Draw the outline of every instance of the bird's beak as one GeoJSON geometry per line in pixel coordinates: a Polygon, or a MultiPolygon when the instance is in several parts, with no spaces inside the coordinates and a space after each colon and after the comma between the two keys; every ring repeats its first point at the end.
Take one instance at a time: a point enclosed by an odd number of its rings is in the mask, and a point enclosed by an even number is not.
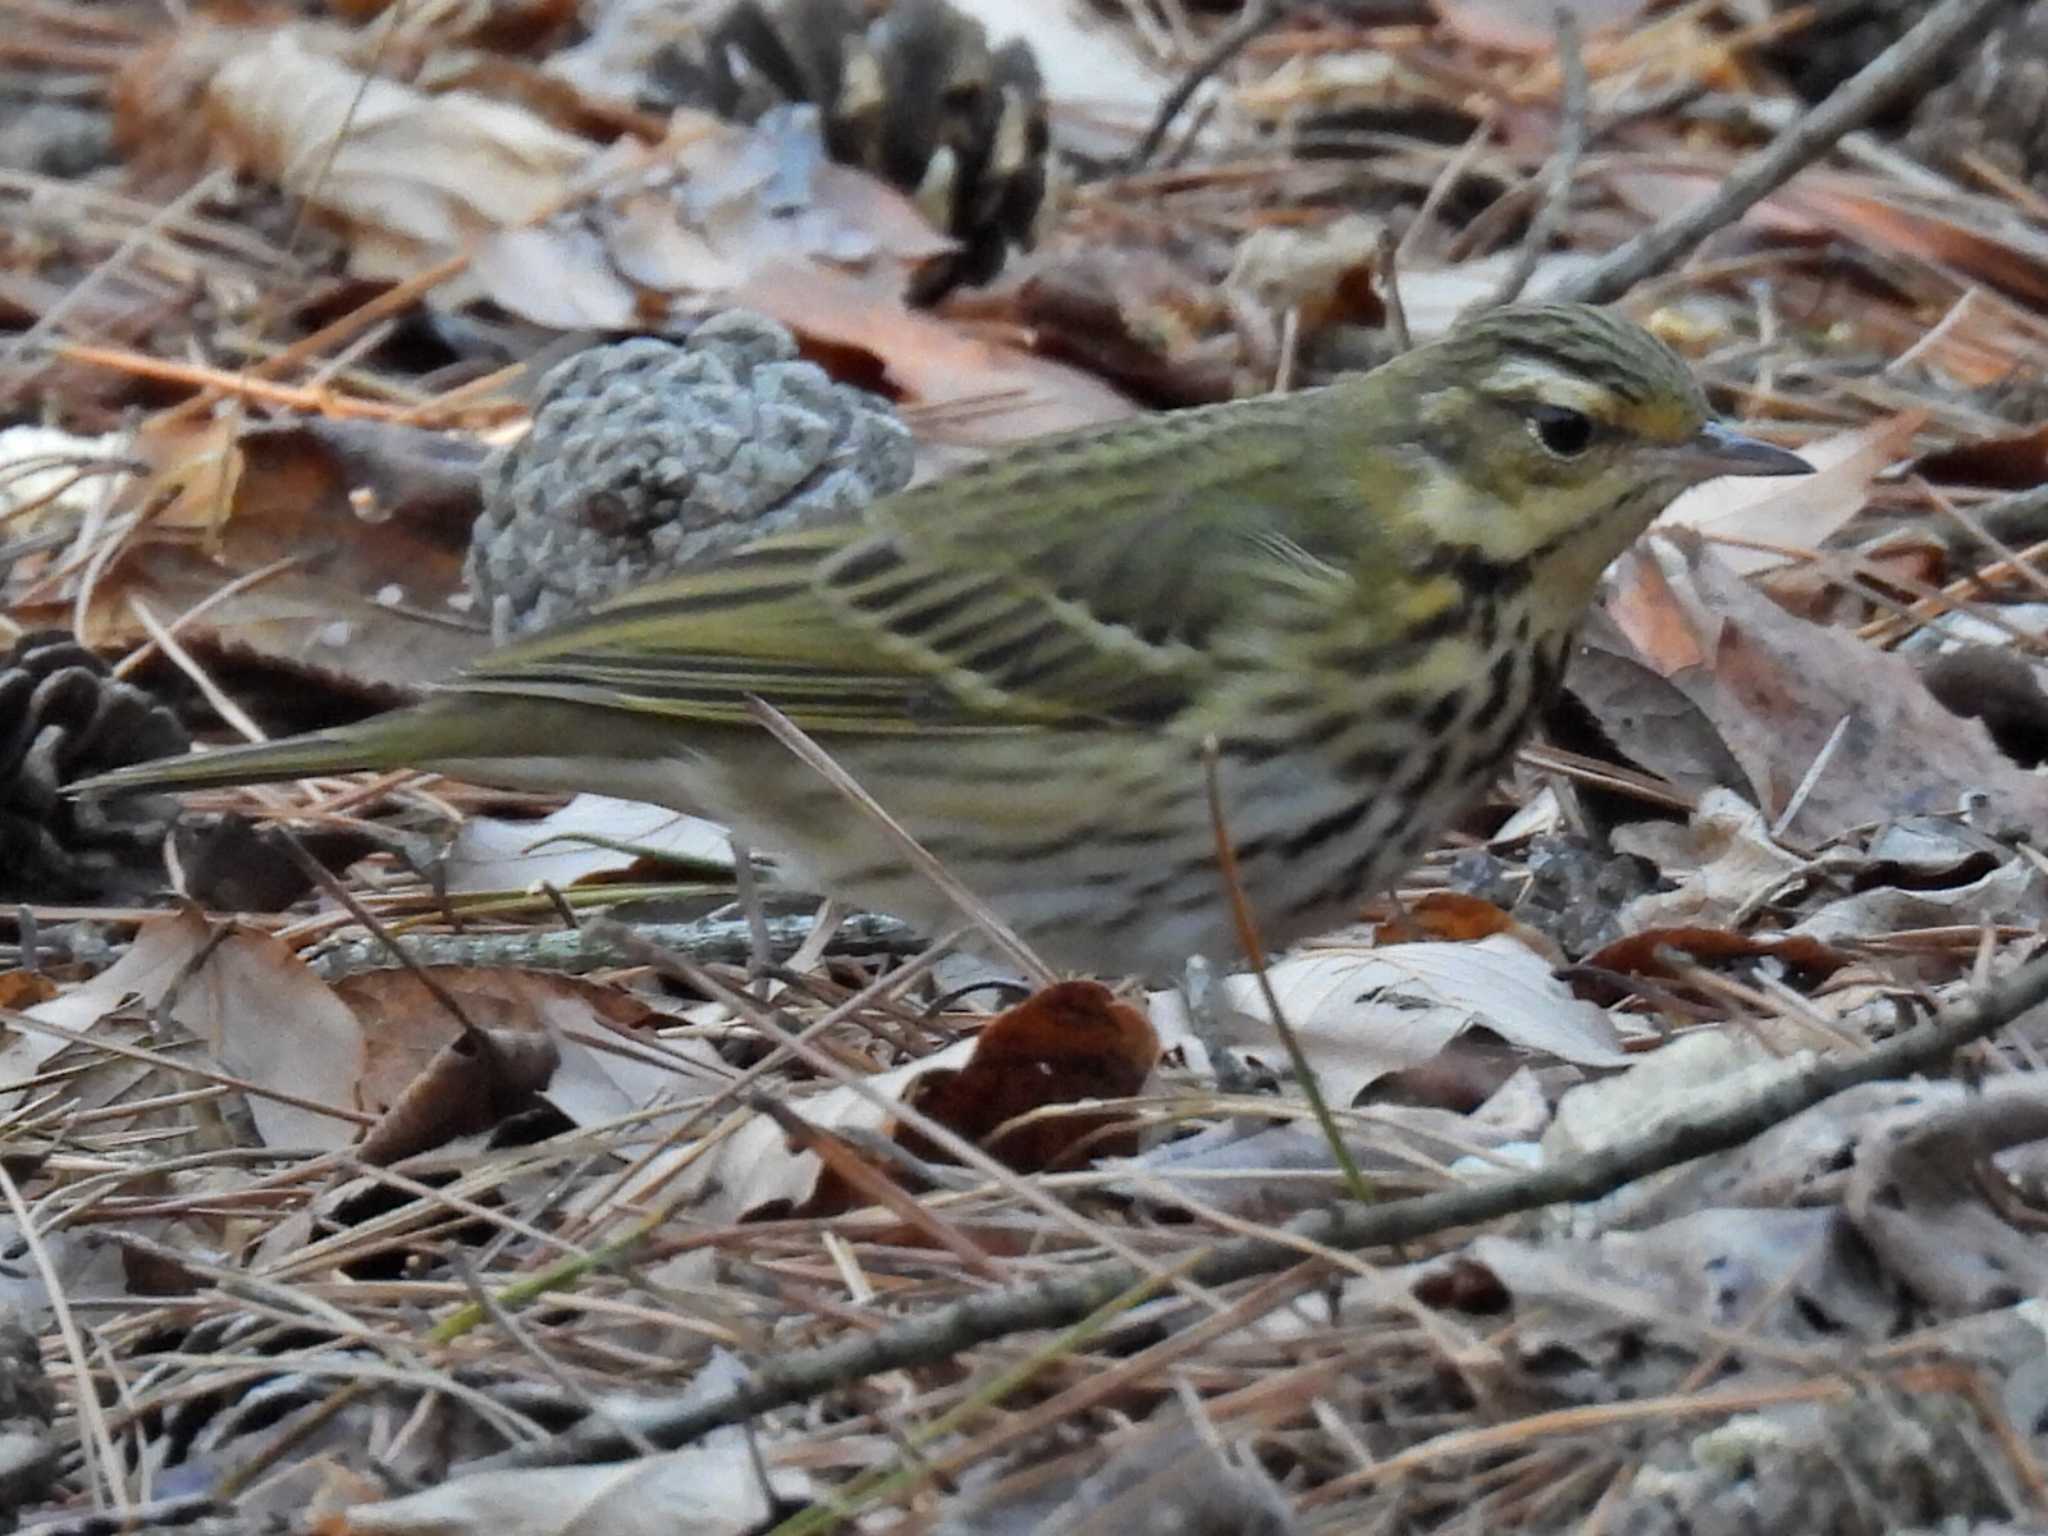
{"type": "Polygon", "coordinates": [[[1691,441],[1674,450],[1679,463],[1688,478],[1700,481],[1726,476],[1771,476],[1815,473],[1813,465],[1795,453],[1735,432],[1718,423],[1707,423],[1691,441]]]}

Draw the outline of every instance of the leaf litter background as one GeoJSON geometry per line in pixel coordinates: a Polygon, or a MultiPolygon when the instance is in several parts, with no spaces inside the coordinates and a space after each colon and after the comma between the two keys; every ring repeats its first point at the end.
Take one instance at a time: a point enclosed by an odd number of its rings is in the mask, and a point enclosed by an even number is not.
{"type": "MultiPolygon", "coordinates": [[[[877,921],[785,902],[748,914],[718,829],[593,796],[555,805],[406,774],[214,794],[55,894],[12,854],[0,1000],[7,1333],[0,1491],[31,1527],[347,1530],[1089,1531],[1144,1517],[1184,1531],[2039,1528],[2048,1517],[2038,1018],[2023,1016],[1936,1081],[1875,1081],[1608,1197],[1354,1253],[1314,1249],[1230,1287],[1189,1283],[1196,1256],[1344,1195],[1271,1017],[1288,1020],[1377,1201],[1565,1162],[1762,1089],[1809,1060],[1854,1058],[2030,956],[2048,911],[2048,696],[2043,696],[2048,162],[2035,158],[2048,22],[2023,5],[1984,43],[1627,294],[1623,305],[1691,356],[1727,416],[1809,454],[1817,476],[1706,487],[1613,571],[1556,717],[1498,793],[1361,925],[1209,988],[1206,1041],[1178,995],[1074,980],[1007,1008],[981,967],[877,921]],[[823,1379],[798,1402],[695,1438],[666,1427],[778,1360],[1110,1258],[1154,1282],[1080,1331],[969,1334],[917,1365],[823,1379]],[[355,911],[298,870],[280,820],[347,886],[355,911]],[[365,915],[429,962],[401,970],[365,915]]],[[[691,106],[661,84],[718,7],[529,3],[261,15],[8,0],[0,117],[0,580],[9,630],[72,629],[129,684],[212,737],[340,720],[402,699],[491,643],[463,569],[486,458],[526,430],[540,372],[584,344],[744,307],[769,316],[834,377],[886,395],[910,426],[920,476],[1057,427],[1307,383],[1391,354],[1397,309],[1419,339],[1504,292],[1567,293],[1601,256],[1699,201],[1920,14],[1875,0],[1821,25],[1791,6],[1575,0],[1563,40],[1547,9],[1491,0],[1276,6],[1139,164],[1131,156],[1177,82],[1243,19],[1226,6],[964,6],[1037,59],[1055,167],[1034,242],[974,281],[917,190],[824,155],[815,118],[691,106]]],[[[36,704],[0,675],[8,795],[30,794],[36,704]]]]}

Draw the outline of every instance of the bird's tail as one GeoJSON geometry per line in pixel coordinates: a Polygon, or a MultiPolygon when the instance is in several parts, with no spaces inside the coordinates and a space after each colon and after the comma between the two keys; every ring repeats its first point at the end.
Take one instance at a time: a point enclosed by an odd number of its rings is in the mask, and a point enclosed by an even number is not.
{"type": "Polygon", "coordinates": [[[268,742],[229,747],[127,766],[67,785],[68,794],[110,796],[147,792],[233,786],[360,771],[426,766],[474,746],[475,717],[471,712],[446,710],[436,701],[351,725],[268,742]]]}

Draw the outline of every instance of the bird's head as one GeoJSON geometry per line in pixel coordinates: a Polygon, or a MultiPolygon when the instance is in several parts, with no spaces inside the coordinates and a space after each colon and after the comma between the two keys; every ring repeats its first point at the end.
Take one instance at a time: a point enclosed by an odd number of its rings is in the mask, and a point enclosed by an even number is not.
{"type": "Polygon", "coordinates": [[[1794,453],[1736,433],[1713,420],[1702,388],[1683,359],[1650,333],[1613,313],[1581,304],[1500,307],[1460,324],[1441,340],[1406,354],[1381,371],[1398,410],[1416,513],[1432,538],[1500,562],[1536,558],[1569,548],[1596,572],[1687,487],[1721,476],[1809,474],[1812,467],[1794,453]]]}

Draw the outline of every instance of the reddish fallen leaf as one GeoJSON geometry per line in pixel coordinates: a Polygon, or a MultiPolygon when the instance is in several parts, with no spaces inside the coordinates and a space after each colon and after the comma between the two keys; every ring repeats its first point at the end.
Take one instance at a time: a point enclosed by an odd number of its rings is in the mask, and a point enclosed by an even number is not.
{"type": "Polygon", "coordinates": [[[1782,189],[1769,200],[1784,210],[1804,213],[1840,237],[1857,238],[1886,258],[1915,257],[1983,282],[2036,306],[2048,303],[2048,240],[2014,216],[1993,227],[1972,227],[1959,211],[1879,182],[1849,176],[1808,173],[1782,189]]]}
{"type": "Polygon", "coordinates": [[[1430,891],[1408,903],[1403,909],[1375,927],[1373,940],[1377,945],[1411,943],[1428,940],[1457,941],[1481,939],[1496,933],[1514,934],[1521,927],[1509,913],[1483,898],[1456,891],[1430,891]]]}
{"type": "MultiPolygon", "coordinates": [[[[1159,1039],[1143,1010],[1117,1001],[1107,987],[1093,981],[1071,981],[1050,986],[1002,1014],[983,1029],[970,1062],[957,1071],[928,1073],[906,1095],[910,1104],[967,1139],[981,1143],[1007,1123],[1042,1108],[1085,1100],[1125,1098],[1141,1090],[1158,1057],[1159,1039]]],[[[1002,1134],[988,1149],[1019,1171],[1035,1171],[1059,1164],[1086,1140],[1088,1152],[1113,1153],[1133,1150],[1125,1138],[1100,1139],[1095,1133],[1115,1124],[1120,1116],[1051,1116],[1002,1134]]],[[[944,1155],[916,1131],[901,1128],[896,1138],[917,1156],[937,1160],[944,1155]]]]}
{"type": "Polygon", "coordinates": [[[1662,677],[1669,677],[1684,669],[1701,665],[1708,655],[1660,566],[1652,559],[1630,557],[1619,564],[1604,611],[1635,650],[1636,659],[1662,677]]]}
{"type": "Polygon", "coordinates": [[[1941,483],[1960,483],[2004,490],[2025,490],[2048,482],[2048,423],[2025,432],[1967,443],[1926,455],[1915,467],[1922,476],[1941,483]]]}
{"type": "Polygon", "coordinates": [[[1819,983],[1853,961],[1855,957],[1804,935],[1753,935],[1707,927],[1661,927],[1629,935],[1587,956],[1570,974],[1580,995],[1607,1006],[1619,1001],[1627,990],[1606,979],[1617,975],[1669,979],[1675,975],[1664,953],[1677,952],[1708,966],[1724,965],[1731,961],[1773,957],[1800,973],[1801,983],[1819,983]]]}

